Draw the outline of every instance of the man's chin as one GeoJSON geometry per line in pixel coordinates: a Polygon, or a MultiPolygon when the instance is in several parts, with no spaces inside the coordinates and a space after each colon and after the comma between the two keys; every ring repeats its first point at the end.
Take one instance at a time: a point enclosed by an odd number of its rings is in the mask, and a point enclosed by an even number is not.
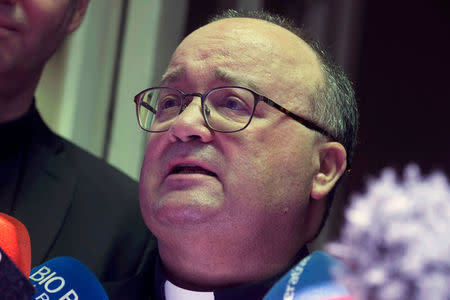
{"type": "Polygon", "coordinates": [[[164,225],[185,227],[183,226],[197,225],[202,223],[206,223],[220,213],[224,206],[224,202],[215,196],[203,191],[192,191],[188,192],[184,191],[174,191],[158,200],[158,202],[152,205],[153,215],[152,217],[158,222],[164,225]]]}

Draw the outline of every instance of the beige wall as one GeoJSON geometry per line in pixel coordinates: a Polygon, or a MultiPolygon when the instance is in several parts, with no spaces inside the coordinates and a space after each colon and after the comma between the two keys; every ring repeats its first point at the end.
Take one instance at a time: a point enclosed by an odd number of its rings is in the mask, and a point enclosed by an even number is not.
{"type": "Polygon", "coordinates": [[[84,23],[65,43],[47,64],[36,94],[38,108],[46,122],[56,132],[97,156],[103,157],[109,162],[134,178],[138,179],[145,143],[145,134],[138,127],[136,120],[133,96],[159,79],[160,73],[165,67],[171,53],[182,37],[185,19],[186,1],[172,0],[128,1],[128,8],[123,0],[93,0],[90,4],[84,23]]]}

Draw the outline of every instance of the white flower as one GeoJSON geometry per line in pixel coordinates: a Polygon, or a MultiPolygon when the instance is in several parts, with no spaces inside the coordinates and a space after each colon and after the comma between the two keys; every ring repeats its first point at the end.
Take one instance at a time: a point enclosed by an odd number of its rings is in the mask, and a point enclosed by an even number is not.
{"type": "Polygon", "coordinates": [[[370,299],[383,300],[413,300],[417,299],[450,300],[450,186],[444,174],[436,172],[426,177],[421,176],[419,168],[415,165],[410,165],[405,170],[403,180],[397,177],[393,169],[385,169],[379,179],[369,181],[366,194],[353,196],[349,207],[346,212],[346,223],[343,228],[340,241],[328,244],[325,248],[330,254],[339,258],[347,265],[348,269],[335,272],[339,280],[348,287],[354,297],[360,300],[370,299]]]}

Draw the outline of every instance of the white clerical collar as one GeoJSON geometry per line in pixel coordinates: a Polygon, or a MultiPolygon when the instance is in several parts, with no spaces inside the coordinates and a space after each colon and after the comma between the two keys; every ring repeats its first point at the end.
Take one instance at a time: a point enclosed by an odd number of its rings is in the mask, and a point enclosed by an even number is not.
{"type": "Polygon", "coordinates": [[[166,300],[184,300],[188,299],[197,300],[214,300],[214,293],[212,292],[205,292],[193,291],[182,288],[177,286],[170,282],[171,281],[166,280],[164,284],[164,288],[165,296],[166,300]]]}

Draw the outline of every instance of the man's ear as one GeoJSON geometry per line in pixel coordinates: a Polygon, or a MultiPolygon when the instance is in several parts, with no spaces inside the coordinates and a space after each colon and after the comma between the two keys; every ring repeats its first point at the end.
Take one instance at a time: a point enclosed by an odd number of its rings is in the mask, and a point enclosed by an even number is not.
{"type": "Polygon", "coordinates": [[[67,33],[71,33],[75,31],[81,24],[84,18],[89,2],[89,0],[78,0],[74,13],[73,13],[71,21],[67,29],[67,33]]]}
{"type": "Polygon", "coordinates": [[[313,179],[311,190],[311,197],[316,200],[324,198],[331,190],[346,169],[346,151],[342,144],[335,142],[328,142],[321,145],[319,150],[320,164],[319,170],[313,179]]]}

